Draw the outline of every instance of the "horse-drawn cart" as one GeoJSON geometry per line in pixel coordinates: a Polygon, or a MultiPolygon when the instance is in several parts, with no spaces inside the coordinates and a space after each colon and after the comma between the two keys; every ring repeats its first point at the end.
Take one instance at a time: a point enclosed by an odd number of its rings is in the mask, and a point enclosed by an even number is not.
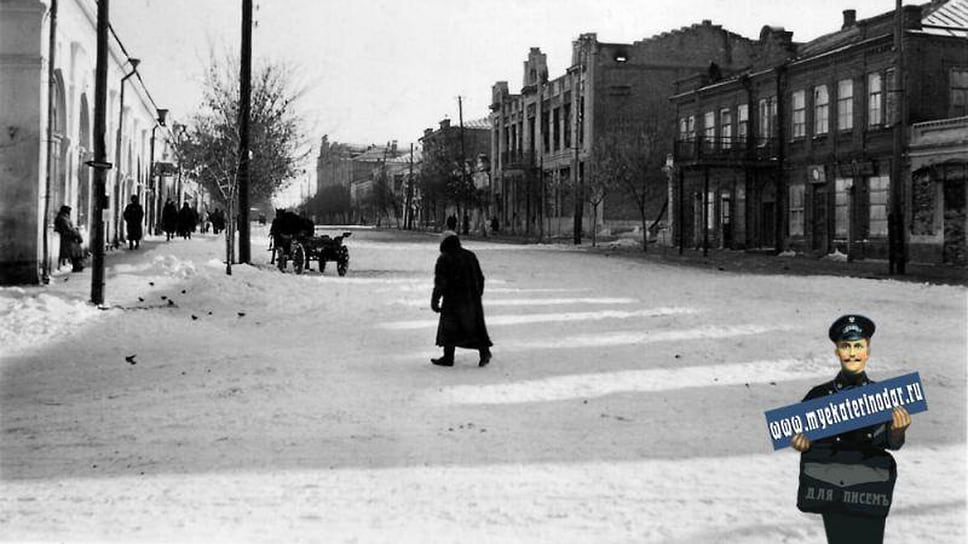
{"type": "Polygon", "coordinates": [[[311,267],[311,261],[316,260],[319,272],[323,274],[327,262],[335,262],[338,275],[343,277],[347,273],[349,262],[349,254],[348,249],[343,243],[343,239],[352,235],[348,231],[334,237],[325,234],[316,236],[304,231],[295,235],[287,234],[277,234],[270,237],[271,242],[270,249],[273,253],[273,258],[280,271],[285,272],[291,262],[294,273],[299,274],[311,267]]]}

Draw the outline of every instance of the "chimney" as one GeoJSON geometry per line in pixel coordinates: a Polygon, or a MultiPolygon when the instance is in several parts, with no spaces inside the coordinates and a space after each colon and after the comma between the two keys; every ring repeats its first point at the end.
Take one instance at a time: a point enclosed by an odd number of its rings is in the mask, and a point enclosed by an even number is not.
{"type": "Polygon", "coordinates": [[[842,29],[846,29],[855,25],[856,23],[856,10],[852,9],[848,9],[843,11],[843,24],[842,29]]]}
{"type": "Polygon", "coordinates": [[[450,119],[442,119],[439,124],[441,130],[448,129],[450,126],[450,119]]]}

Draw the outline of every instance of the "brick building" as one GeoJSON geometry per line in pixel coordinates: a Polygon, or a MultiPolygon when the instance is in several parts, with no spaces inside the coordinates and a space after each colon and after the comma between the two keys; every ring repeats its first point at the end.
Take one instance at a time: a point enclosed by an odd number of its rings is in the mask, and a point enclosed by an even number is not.
{"type": "MultiPolygon", "coordinates": [[[[522,86],[519,94],[512,94],[506,81],[498,81],[492,88],[492,138],[493,175],[496,212],[503,226],[517,232],[531,233],[541,231],[554,235],[572,233],[577,191],[596,165],[594,150],[599,143],[638,130],[643,119],[658,117],[664,130],[672,131],[675,122],[665,98],[674,92],[675,81],[715,64],[725,69],[745,68],[755,62],[764,49],[751,40],[725,30],[709,21],[628,44],[599,42],[595,33],[582,34],[573,44],[571,64],[563,75],[549,79],[546,57],[538,48],[532,48],[524,65],[522,86]]],[[[638,211],[619,189],[610,191],[598,217],[591,219],[587,202],[582,204],[583,230],[588,231],[592,224],[638,222],[638,211]]],[[[656,193],[647,205],[647,216],[657,217],[665,200],[665,177],[657,167],[655,174],[656,193]]],[[[663,158],[672,146],[670,141],[655,153],[663,158]]]]}
{"type": "Polygon", "coordinates": [[[679,121],[675,158],[679,176],[670,189],[670,205],[676,212],[673,241],[687,247],[717,247],[798,251],[820,255],[838,251],[852,258],[887,258],[895,198],[903,211],[897,232],[906,232],[908,258],[931,262],[940,253],[925,246],[924,238],[911,238],[911,189],[909,161],[902,159],[900,185],[892,187],[894,177],[895,127],[901,127],[902,158],[909,146],[910,124],[942,119],[964,111],[965,75],[968,71],[968,48],[964,32],[967,0],[950,0],[903,8],[904,94],[900,95],[893,47],[896,24],[893,12],[857,21],[853,10],[845,10],[841,29],[790,49],[788,56],[722,77],[706,74],[679,82],[679,92],[672,97],[679,121]]]}
{"type": "Polygon", "coordinates": [[[320,151],[317,157],[317,192],[333,184],[349,187],[351,181],[368,173],[371,169],[364,162],[352,160],[368,150],[372,146],[334,142],[330,142],[325,134],[320,141],[320,151]]]}
{"type": "Polygon", "coordinates": [[[420,140],[422,149],[421,172],[422,218],[427,225],[442,225],[447,215],[454,214],[462,216],[464,212],[468,212],[475,224],[480,222],[482,217],[489,216],[490,189],[478,184],[482,174],[489,174],[491,145],[491,127],[489,118],[464,121],[463,130],[448,119],[440,121],[438,130],[426,129],[420,140]],[[459,198],[455,194],[454,188],[466,182],[465,194],[459,198]],[[488,171],[479,170],[484,164],[488,171]],[[463,174],[460,166],[463,159],[463,174]],[[477,194],[471,195],[472,189],[477,194]]]}

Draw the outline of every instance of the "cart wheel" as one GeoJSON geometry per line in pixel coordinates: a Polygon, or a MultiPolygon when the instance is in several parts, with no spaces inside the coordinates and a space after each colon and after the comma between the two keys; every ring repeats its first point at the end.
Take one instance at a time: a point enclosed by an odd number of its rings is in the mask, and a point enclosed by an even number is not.
{"type": "Polygon", "coordinates": [[[287,257],[285,252],[283,248],[280,247],[276,249],[276,262],[277,266],[280,271],[285,272],[286,267],[287,263],[287,257]]]}
{"type": "Polygon", "coordinates": [[[343,276],[347,273],[349,262],[349,256],[348,251],[344,250],[340,252],[339,257],[337,263],[337,272],[339,276],[343,276]]]}
{"type": "Polygon", "coordinates": [[[325,269],[326,263],[325,259],[321,254],[318,260],[318,269],[321,275],[322,274],[323,274],[325,269]]]}
{"type": "Polygon", "coordinates": [[[291,248],[293,267],[296,274],[302,274],[305,264],[305,251],[303,247],[300,243],[294,241],[291,248]]]}

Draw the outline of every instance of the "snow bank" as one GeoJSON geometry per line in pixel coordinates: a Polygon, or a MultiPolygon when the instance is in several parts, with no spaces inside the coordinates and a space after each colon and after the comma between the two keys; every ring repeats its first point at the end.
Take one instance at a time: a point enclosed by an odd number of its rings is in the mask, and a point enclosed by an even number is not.
{"type": "Polygon", "coordinates": [[[43,291],[38,288],[25,289],[13,287],[0,289],[0,345],[4,356],[18,354],[37,345],[52,343],[66,338],[81,325],[96,318],[101,311],[83,299],[62,294],[43,291]]]}
{"type": "Polygon", "coordinates": [[[847,262],[847,254],[841,253],[838,249],[834,249],[834,251],[824,256],[823,259],[836,262],[847,262]]]}

